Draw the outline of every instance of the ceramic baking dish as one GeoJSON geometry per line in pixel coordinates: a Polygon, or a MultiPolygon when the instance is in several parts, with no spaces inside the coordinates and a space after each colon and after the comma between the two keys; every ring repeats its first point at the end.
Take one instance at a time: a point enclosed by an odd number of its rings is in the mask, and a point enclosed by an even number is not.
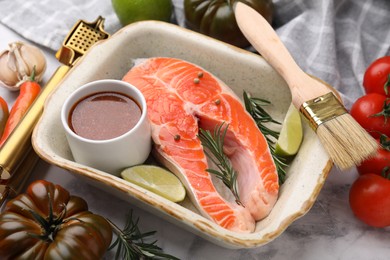
{"type": "Polygon", "coordinates": [[[128,201],[130,205],[141,207],[214,243],[228,248],[248,248],[261,246],[271,241],[281,234],[292,222],[303,215],[310,209],[318,195],[331,168],[332,164],[322,147],[314,132],[304,122],[304,140],[298,153],[287,169],[288,178],[281,187],[279,199],[269,216],[257,223],[255,233],[243,234],[225,230],[208,219],[200,215],[188,199],[180,203],[173,203],[144,189],[112,175],[74,162],[60,121],[60,111],[66,97],[77,88],[90,81],[101,79],[120,79],[132,66],[134,59],[160,56],[180,58],[196,64],[211,72],[222,80],[241,97],[243,90],[250,92],[253,96],[268,99],[272,104],[266,110],[281,123],[291,101],[291,96],[285,83],[277,73],[258,55],[232,46],[172,24],[153,21],[146,21],[133,24],[123,28],[108,39],[104,40],[93,46],[71,70],[46,101],[43,114],[34,130],[32,140],[34,148],[40,157],[50,163],[66,169],[79,178],[128,201]]]}

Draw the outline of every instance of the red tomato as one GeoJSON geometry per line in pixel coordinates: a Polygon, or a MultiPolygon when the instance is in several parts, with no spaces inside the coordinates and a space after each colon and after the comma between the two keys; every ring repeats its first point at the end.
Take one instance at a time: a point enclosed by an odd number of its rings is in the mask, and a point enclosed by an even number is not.
{"type": "Polygon", "coordinates": [[[388,98],[390,95],[390,56],[384,56],[374,61],[366,70],[363,80],[363,85],[367,94],[370,93],[378,93],[386,96],[386,90],[388,98]]]}
{"type": "Polygon", "coordinates": [[[377,139],[377,141],[380,145],[380,149],[379,147],[377,154],[373,157],[369,159],[365,160],[358,166],[357,167],[358,172],[362,175],[364,174],[373,173],[379,175],[382,173],[384,168],[386,167],[390,167],[390,139],[385,136],[381,136],[381,140],[377,139]]]}
{"type": "Polygon", "coordinates": [[[374,137],[378,139],[381,134],[385,134],[386,136],[390,136],[390,100],[386,96],[375,93],[371,93],[363,96],[356,100],[356,101],[351,108],[350,113],[355,120],[374,137]]]}
{"type": "Polygon", "coordinates": [[[349,201],[351,209],[357,218],[369,225],[375,227],[385,227],[390,226],[390,180],[375,174],[366,174],[361,176],[352,184],[349,195],[349,201]]]}

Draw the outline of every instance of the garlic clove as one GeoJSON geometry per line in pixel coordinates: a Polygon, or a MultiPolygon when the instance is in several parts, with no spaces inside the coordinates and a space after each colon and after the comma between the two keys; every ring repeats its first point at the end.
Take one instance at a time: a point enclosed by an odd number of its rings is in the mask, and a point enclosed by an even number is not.
{"type": "Polygon", "coordinates": [[[46,69],[46,59],[42,51],[38,48],[32,45],[22,42],[15,42],[9,44],[9,50],[3,51],[0,56],[0,86],[7,88],[14,91],[19,90],[21,84],[30,78],[34,67],[35,67],[35,81],[39,82],[41,80],[46,69]]]}
{"type": "Polygon", "coordinates": [[[4,87],[12,89],[15,84],[19,81],[18,76],[18,74],[14,65],[14,63],[13,58],[8,55],[10,51],[3,51],[0,55],[0,85],[4,86],[4,87]]]}
{"type": "Polygon", "coordinates": [[[22,69],[19,70],[19,78],[22,79],[27,76],[28,79],[31,75],[35,65],[35,79],[38,83],[42,77],[44,72],[46,68],[46,60],[42,51],[36,47],[32,45],[24,44],[20,42],[15,42],[17,43],[11,44],[11,49],[15,48],[15,55],[18,63],[22,69]],[[19,55],[20,52],[20,57],[19,55]]]}

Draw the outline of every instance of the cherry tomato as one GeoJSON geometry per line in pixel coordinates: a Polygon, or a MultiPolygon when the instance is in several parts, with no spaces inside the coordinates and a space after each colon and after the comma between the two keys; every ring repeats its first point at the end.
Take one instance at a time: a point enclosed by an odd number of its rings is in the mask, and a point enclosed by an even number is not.
{"type": "Polygon", "coordinates": [[[358,179],[352,184],[349,195],[349,201],[351,209],[357,218],[369,225],[375,227],[385,227],[390,226],[390,180],[376,174],[366,174],[358,177],[358,179]]]}
{"type": "Polygon", "coordinates": [[[385,56],[376,60],[366,69],[363,80],[363,85],[367,94],[370,93],[376,93],[384,95],[390,96],[390,56],[385,56]]]}
{"type": "Polygon", "coordinates": [[[390,136],[390,100],[386,96],[375,93],[370,93],[372,94],[367,94],[361,97],[353,104],[351,108],[350,113],[355,120],[375,138],[379,138],[380,134],[385,134],[386,136],[390,136]]]}
{"type": "Polygon", "coordinates": [[[390,169],[390,138],[384,135],[382,135],[377,141],[380,145],[378,150],[375,156],[366,160],[365,160],[358,166],[357,167],[358,173],[362,175],[365,174],[372,173],[380,175],[383,171],[385,167],[389,167],[390,169]]]}

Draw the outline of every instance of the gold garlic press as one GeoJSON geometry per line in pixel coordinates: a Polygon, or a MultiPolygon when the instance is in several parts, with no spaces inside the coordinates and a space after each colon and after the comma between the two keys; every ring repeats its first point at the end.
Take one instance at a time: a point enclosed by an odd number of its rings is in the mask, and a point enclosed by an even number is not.
{"type": "Polygon", "coordinates": [[[39,158],[32,147],[31,141],[31,137],[33,130],[43,111],[44,103],[49,94],[55,89],[58,84],[67,73],[94,44],[99,41],[108,38],[109,34],[104,31],[104,19],[100,15],[94,22],[90,23],[80,20],[75,24],[65,39],[62,46],[56,53],[56,57],[63,65],[58,68],[44,87],[41,92],[7,140],[0,149],[0,207],[8,196],[16,195],[22,190],[39,158]]]}
{"type": "Polygon", "coordinates": [[[84,55],[92,45],[96,43],[97,41],[105,39],[109,37],[109,34],[104,31],[104,19],[99,16],[97,20],[92,23],[88,23],[82,20],[75,24],[71,31],[65,39],[62,46],[56,54],[56,58],[62,63],[67,65],[72,66],[78,61],[80,57],[84,55]]]}

